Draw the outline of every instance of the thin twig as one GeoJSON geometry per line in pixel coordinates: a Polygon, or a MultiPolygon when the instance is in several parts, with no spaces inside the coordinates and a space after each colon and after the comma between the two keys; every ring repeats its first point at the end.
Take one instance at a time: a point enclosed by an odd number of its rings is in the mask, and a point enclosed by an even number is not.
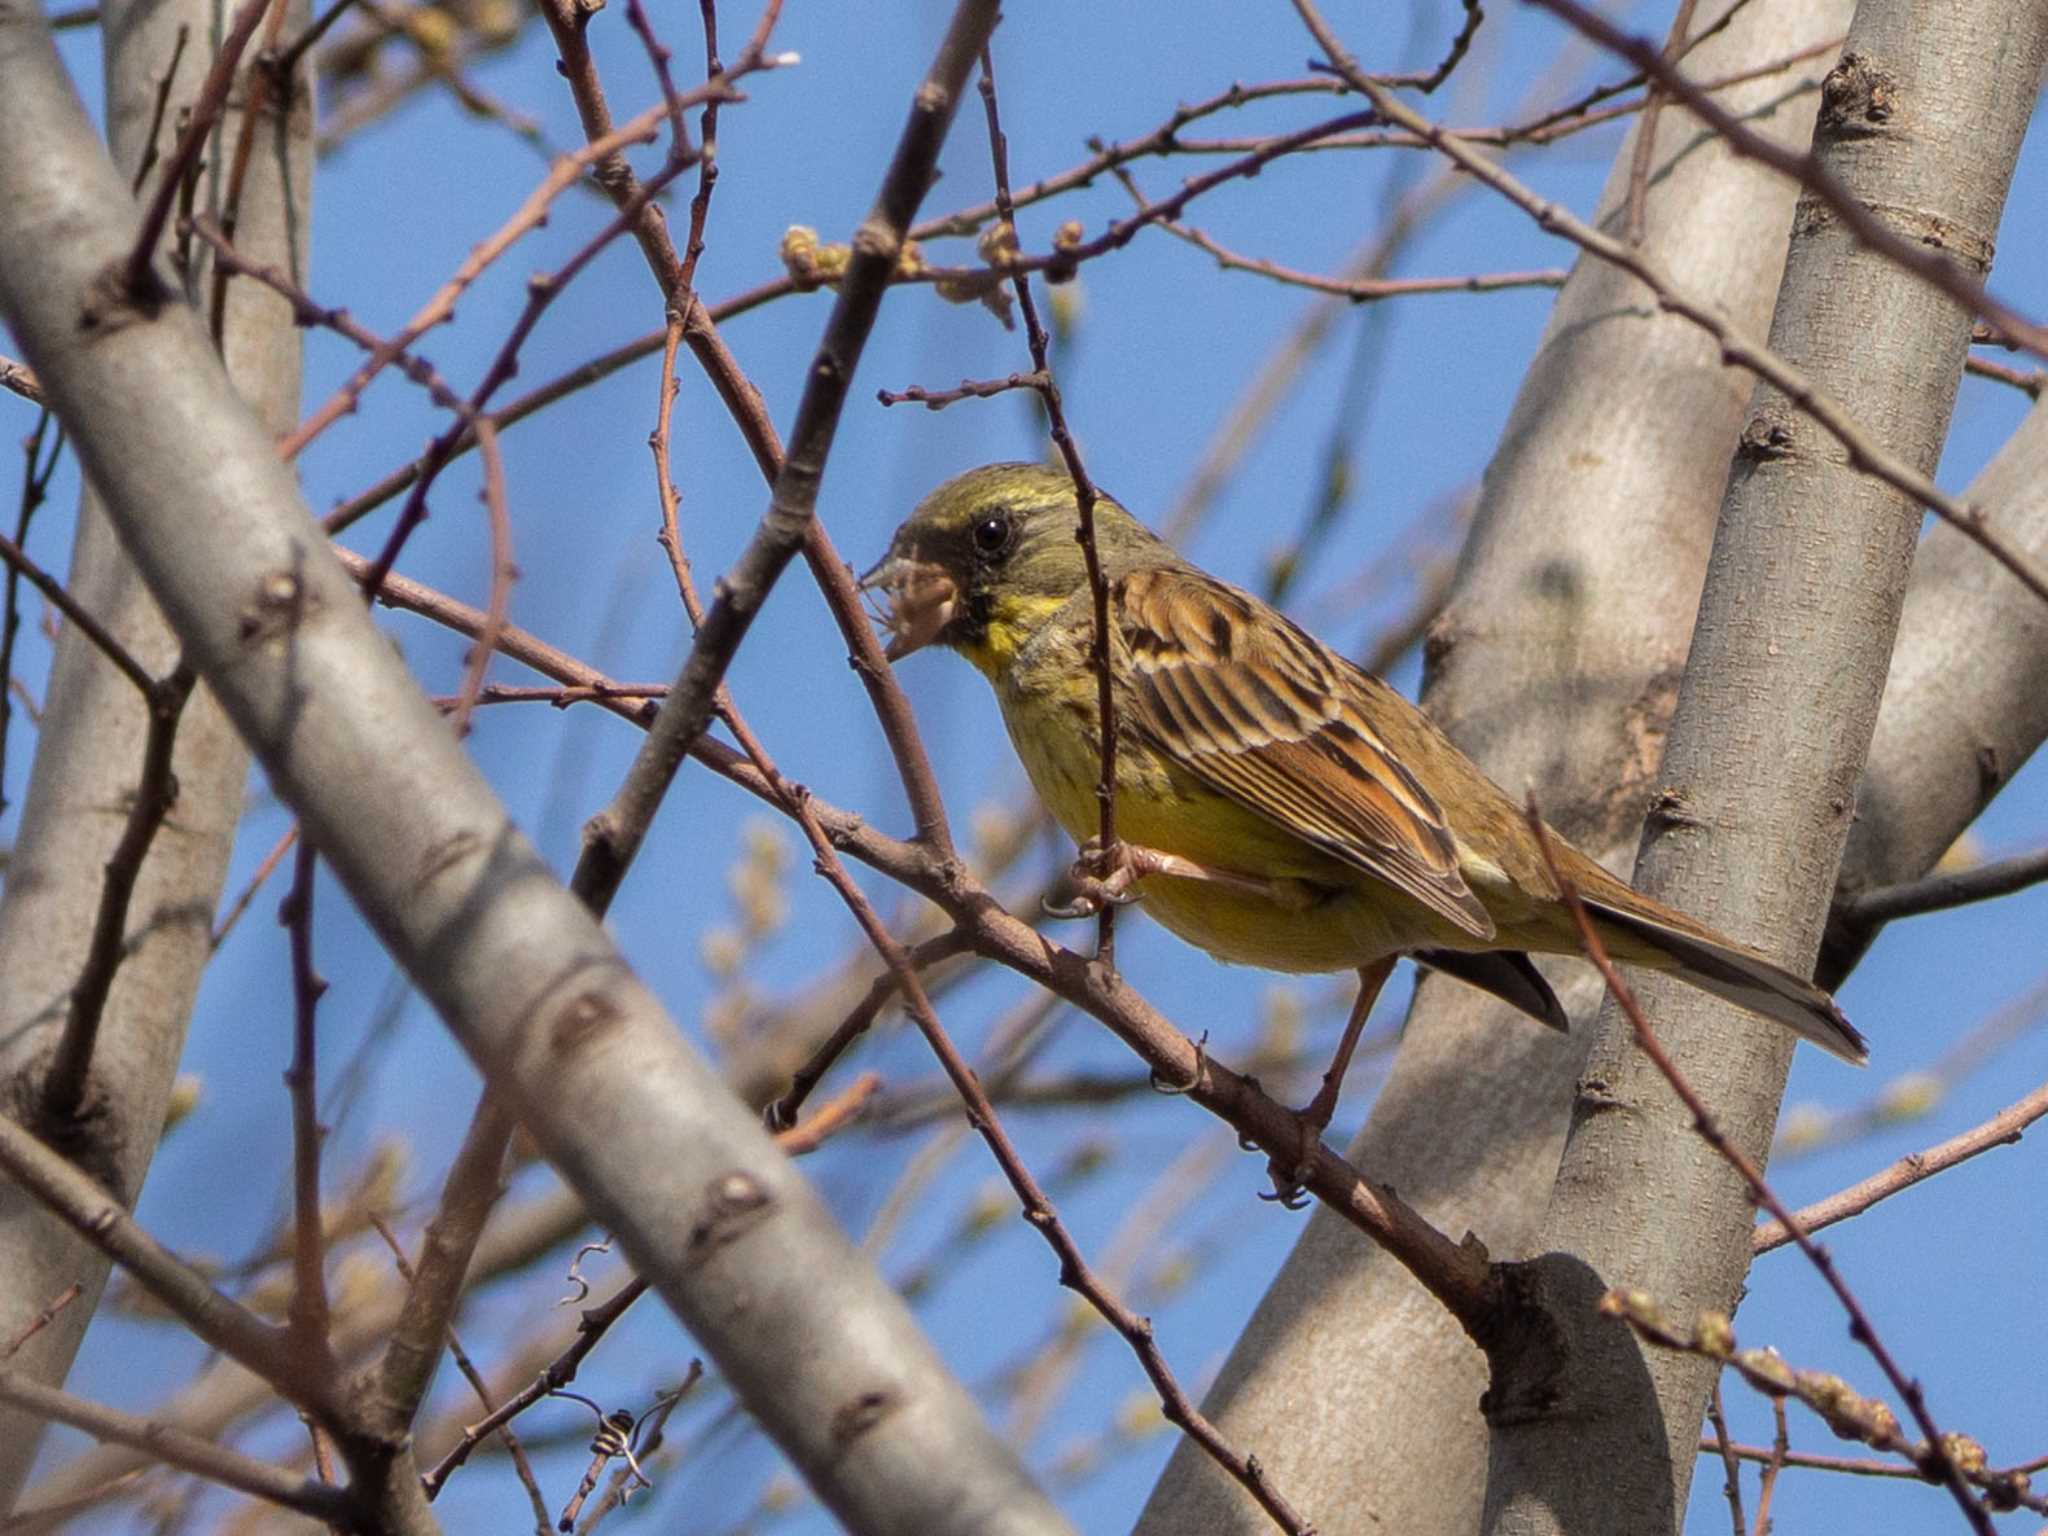
{"type": "Polygon", "coordinates": [[[169,1424],[137,1417],[42,1384],[21,1372],[0,1368],[0,1401],[40,1418],[69,1425],[101,1441],[126,1446],[153,1459],[340,1529],[361,1529],[361,1512],[348,1490],[301,1477],[190,1434],[169,1424]]]}
{"type": "Polygon", "coordinates": [[[1484,19],[1484,13],[1478,0],[1462,0],[1465,17],[1460,29],[1453,39],[1444,58],[1434,70],[1414,83],[1415,87],[1425,94],[1431,94],[1444,83],[1466,55],[1478,30],[1484,19]]]}
{"type": "MultiPolygon", "coordinates": [[[[1633,147],[1625,209],[1624,227],[1628,244],[1640,247],[1645,238],[1649,175],[1654,154],[1657,124],[1670,92],[1653,78],[1646,93],[1633,147]]],[[[1684,54],[1697,0],[1680,0],[1662,52],[1663,61],[1670,68],[1684,54]]]]}
{"type": "Polygon", "coordinates": [[[43,1109],[60,1123],[75,1117],[87,1102],[89,1080],[98,1031],[118,968],[126,954],[127,920],[137,880],[154,840],[177,799],[179,787],[172,763],[179,721],[197,678],[193,669],[181,662],[169,676],[145,689],[147,721],[139,780],[120,836],[104,867],[104,878],[86,957],[71,992],[65,1023],[43,1086],[43,1109]]]}
{"type": "MultiPolygon", "coordinates": [[[[33,517],[44,502],[65,442],[64,428],[47,406],[40,406],[34,427],[23,443],[23,467],[14,537],[7,544],[18,552],[25,544],[33,517]],[[44,438],[50,438],[49,454],[43,455],[44,438]]],[[[19,590],[23,572],[20,566],[9,559],[0,606],[0,814],[6,810],[5,767],[14,688],[13,659],[20,623],[19,590]]]]}
{"type": "Polygon", "coordinates": [[[1772,1402],[1775,1430],[1769,1457],[1762,1470],[1754,1536],[1769,1536],[1772,1529],[1770,1512],[1776,1485],[1789,1453],[1789,1431],[1785,1403],[1783,1397],[1773,1397],[1772,1402]]]}
{"type": "MultiPolygon", "coordinates": [[[[288,111],[293,87],[289,77],[275,66],[287,8],[287,0],[274,0],[266,25],[264,47],[246,81],[235,143],[229,158],[225,189],[219,198],[218,219],[224,242],[232,248],[238,230],[242,202],[260,123],[272,117],[280,101],[288,111]]],[[[216,351],[224,348],[228,287],[232,272],[216,263],[213,271],[208,318],[216,351]]]]}
{"type": "MultiPolygon", "coordinates": [[[[1994,1147],[2017,1144],[2026,1128],[2048,1114],[2048,1084],[2043,1085],[1982,1123],[1935,1146],[1907,1155],[1867,1178],[1793,1213],[1798,1227],[1810,1233],[1855,1216],[1883,1200],[1994,1147]]],[[[1792,1241],[1793,1229],[1779,1220],[1758,1224],[1752,1235],[1752,1253],[1759,1256],[1792,1241]]]]}
{"type": "Polygon", "coordinates": [[[300,60],[346,12],[357,0],[332,0],[327,8],[317,17],[290,43],[276,53],[274,67],[280,76],[289,80],[300,60]]]}
{"type": "Polygon", "coordinates": [[[0,356],[0,386],[35,405],[46,406],[49,400],[32,368],[11,358],[0,356]]]}
{"type": "Polygon", "coordinates": [[[1965,361],[1965,372],[2010,385],[2021,390],[2034,400],[2039,400],[2048,388],[2048,370],[2021,370],[2008,367],[1984,358],[1972,356],[1965,361]]]}
{"type": "MultiPolygon", "coordinates": [[[[1075,490],[1078,526],[1076,536],[1082,548],[1092,606],[1091,664],[1096,681],[1100,769],[1096,790],[1101,858],[1112,860],[1117,848],[1115,810],[1118,720],[1113,687],[1110,592],[1097,543],[1095,513],[1098,494],[1067,425],[1059,388],[1050,368],[1049,338],[1039,319],[1027,273],[1012,273],[1012,283],[1024,321],[1036,382],[1034,387],[1045,410],[1049,435],[1059,452],[1075,490]]],[[[1008,246],[1016,245],[1015,209],[1010,196],[1006,137],[1001,128],[991,52],[985,44],[980,54],[980,91],[986,114],[999,226],[1009,230],[1008,246]]],[[[1100,909],[1096,958],[1104,970],[1115,971],[1115,903],[1105,901],[1100,909]]]]}
{"type": "MultiPolygon", "coordinates": [[[[850,1046],[870,1028],[885,1006],[898,994],[899,982],[896,972],[885,968],[833,1032],[791,1077],[788,1089],[765,1109],[764,1118],[770,1130],[781,1131],[792,1126],[809,1094],[850,1046]]],[[[905,951],[911,968],[921,974],[926,967],[965,952],[970,946],[968,934],[956,927],[905,951]]]]}
{"type": "Polygon", "coordinates": [[[37,1334],[54,1322],[57,1316],[81,1294],[82,1283],[74,1281],[30,1320],[18,1329],[0,1348],[0,1366],[9,1361],[37,1334]]]}
{"type": "Polygon", "coordinates": [[[159,140],[173,86],[189,37],[189,24],[181,23],[177,30],[171,55],[156,90],[142,156],[131,182],[131,196],[139,196],[151,172],[160,161],[159,140]]]}
{"type": "Polygon", "coordinates": [[[61,613],[67,622],[77,627],[137,688],[147,700],[158,684],[148,671],[83,605],[79,603],[12,540],[0,534],[0,559],[26,579],[61,613]]]}
{"type": "Polygon", "coordinates": [[[458,735],[464,734],[495,650],[495,638],[507,621],[511,588],[519,573],[513,558],[504,466],[495,424],[488,415],[476,415],[473,423],[483,464],[483,485],[478,497],[485,507],[492,569],[488,587],[487,628],[470,652],[461,688],[449,718],[458,735]]]}
{"type": "Polygon", "coordinates": [[[1733,1536],[1751,1536],[1742,1500],[1739,1463],[1733,1451],[1723,1404],[1721,1377],[1716,1373],[1706,1414],[1714,1432],[1712,1443],[1720,1455],[1724,1473],[1724,1493],[1729,1506],[1733,1536]]]}
{"type": "Polygon", "coordinates": [[[209,948],[217,951],[249,906],[262,886],[275,871],[299,836],[299,824],[295,821],[266,855],[244,888],[238,894],[211,934],[209,948]]]}
{"type": "Polygon", "coordinates": [[[1836,919],[1861,928],[1873,928],[1900,918],[1947,910],[1963,905],[2013,894],[2048,879],[2048,848],[1955,871],[1940,871],[1917,879],[1861,891],[1837,904],[1836,919]]]}
{"type": "Polygon", "coordinates": [[[310,842],[301,840],[297,849],[294,880],[278,911],[289,938],[294,1006],[294,1053],[284,1079],[291,1103],[293,1142],[294,1279],[289,1324],[296,1346],[316,1361],[328,1358],[330,1315],[325,1276],[325,1239],[321,1211],[321,1144],[324,1134],[317,1111],[317,1005],[328,984],[315,970],[313,955],[313,902],[317,855],[310,842]]]}
{"type": "Polygon", "coordinates": [[[901,391],[877,390],[877,398],[884,407],[908,403],[920,404],[935,412],[966,399],[986,399],[1014,390],[1026,389],[1041,392],[1051,382],[1049,375],[1034,371],[1030,373],[1012,373],[1003,379],[964,380],[957,388],[935,391],[912,385],[901,391]]]}
{"type": "Polygon", "coordinates": [[[161,287],[153,272],[153,262],[173,208],[225,106],[240,57],[273,0],[247,0],[234,17],[192,108],[186,129],[161,174],[156,191],[146,208],[122,273],[122,290],[134,302],[147,306],[162,299],[161,287]]]}

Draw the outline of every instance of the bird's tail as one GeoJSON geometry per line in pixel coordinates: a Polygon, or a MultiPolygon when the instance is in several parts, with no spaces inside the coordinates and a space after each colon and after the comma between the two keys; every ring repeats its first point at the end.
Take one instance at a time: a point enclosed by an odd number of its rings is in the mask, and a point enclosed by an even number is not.
{"type": "Polygon", "coordinates": [[[1869,1046],[1824,990],[1752,951],[1631,891],[1627,903],[1588,891],[1582,893],[1587,909],[1603,928],[1625,937],[1615,957],[1666,970],[1705,991],[1786,1026],[1845,1061],[1866,1065],[1869,1046]]]}

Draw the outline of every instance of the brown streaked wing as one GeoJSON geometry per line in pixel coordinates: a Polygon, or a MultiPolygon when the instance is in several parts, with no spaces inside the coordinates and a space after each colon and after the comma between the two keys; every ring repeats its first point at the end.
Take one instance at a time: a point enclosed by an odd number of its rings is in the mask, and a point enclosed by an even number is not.
{"type": "Polygon", "coordinates": [[[1132,664],[1132,726],[1210,786],[1318,848],[1404,893],[1477,938],[1493,938],[1496,927],[1459,872],[1452,834],[1430,793],[1392,756],[1355,705],[1349,665],[1260,601],[1191,567],[1157,567],[1131,572],[1118,586],[1121,626],[1132,664]]]}

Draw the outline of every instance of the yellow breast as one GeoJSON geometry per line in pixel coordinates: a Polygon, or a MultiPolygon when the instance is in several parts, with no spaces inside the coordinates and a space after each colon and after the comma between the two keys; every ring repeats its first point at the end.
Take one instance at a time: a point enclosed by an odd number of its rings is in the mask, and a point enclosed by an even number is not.
{"type": "MultiPolygon", "coordinates": [[[[1218,870],[1276,882],[1280,900],[1205,881],[1152,875],[1137,886],[1145,910],[1170,931],[1222,960],[1292,973],[1350,969],[1390,953],[1438,941],[1438,925],[1422,907],[1206,786],[1147,744],[1125,736],[1116,759],[1116,825],[1119,838],[1218,870]]],[[[1095,678],[1083,654],[1065,655],[1035,640],[1010,652],[1010,665],[984,668],[991,676],[1009,735],[1034,788],[1054,818],[1079,843],[1099,834],[1099,707],[1095,678]]]]}

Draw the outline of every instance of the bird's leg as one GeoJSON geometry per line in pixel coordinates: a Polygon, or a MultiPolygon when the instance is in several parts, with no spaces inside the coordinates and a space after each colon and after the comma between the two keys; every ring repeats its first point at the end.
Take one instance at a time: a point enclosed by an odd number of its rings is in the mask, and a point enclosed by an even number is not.
{"type": "Polygon", "coordinates": [[[1247,894],[1287,904],[1298,904],[1297,891],[1302,882],[1269,880],[1215,868],[1174,854],[1118,839],[1105,850],[1098,836],[1082,844],[1075,861],[1046,894],[1041,904],[1046,914],[1061,920],[1094,916],[1108,905],[1128,905],[1143,894],[1133,889],[1140,880],[1155,875],[1213,883],[1247,894]]]}
{"type": "Polygon", "coordinates": [[[1333,1116],[1342,1087],[1366,1021],[1398,958],[1389,956],[1359,968],[1360,988],[1330,1066],[1313,1100],[1295,1114],[1301,1137],[1292,1167],[1284,1167],[1277,1156],[1268,1166],[1275,1185],[1270,1197],[1295,1210],[1307,1202],[1301,1186],[1323,1134],[1333,1116]]]}

